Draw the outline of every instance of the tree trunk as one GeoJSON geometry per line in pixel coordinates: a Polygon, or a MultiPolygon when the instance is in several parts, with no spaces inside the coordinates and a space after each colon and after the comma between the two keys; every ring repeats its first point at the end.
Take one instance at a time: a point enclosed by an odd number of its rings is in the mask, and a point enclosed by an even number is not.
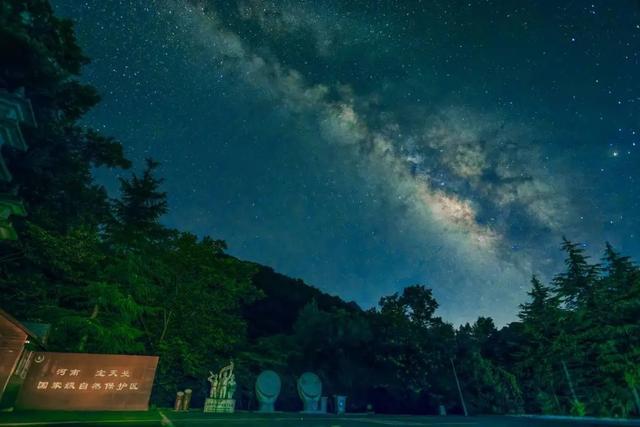
{"type": "MultiPolygon", "coordinates": [[[[80,352],[81,352],[85,351],[87,340],[88,342],[88,334],[84,334],[80,341],[79,347],[78,347],[80,352]]],[[[89,318],[90,321],[95,320],[97,317],[99,313],[99,307],[98,303],[96,303],[89,318]]]]}
{"type": "Polygon", "coordinates": [[[168,311],[168,315],[166,310],[163,310],[163,329],[161,333],[161,335],[159,339],[159,343],[163,341],[166,335],[168,328],[172,315],[172,311],[168,311]]]}

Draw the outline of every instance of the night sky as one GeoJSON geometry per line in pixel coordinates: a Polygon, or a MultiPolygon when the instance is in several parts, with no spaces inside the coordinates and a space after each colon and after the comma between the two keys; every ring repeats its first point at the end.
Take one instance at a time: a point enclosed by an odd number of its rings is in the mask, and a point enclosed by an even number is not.
{"type": "MultiPolygon", "coordinates": [[[[122,140],[129,157],[139,166],[148,155],[160,160],[171,209],[166,225],[227,240],[230,254],[272,266],[277,270],[369,308],[381,297],[417,282],[432,287],[441,307],[439,314],[456,324],[489,314],[500,324],[513,320],[534,272],[546,281],[562,267],[561,236],[580,242],[598,259],[606,240],[625,253],[640,260],[640,2],[628,0],[584,1],[403,1],[343,0],[211,2],[205,10],[199,1],[143,0],[52,0],[58,14],[74,18],[79,42],[92,61],[82,78],[98,88],[104,99],[84,122],[122,140]]],[[[115,172],[99,170],[96,177],[116,196],[115,172]]]]}

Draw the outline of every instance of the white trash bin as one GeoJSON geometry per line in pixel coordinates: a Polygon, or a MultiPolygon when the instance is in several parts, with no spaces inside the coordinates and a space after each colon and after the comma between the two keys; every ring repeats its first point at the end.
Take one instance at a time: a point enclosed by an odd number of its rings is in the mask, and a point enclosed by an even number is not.
{"type": "Polygon", "coordinates": [[[338,395],[334,395],[334,399],[335,409],[336,414],[344,414],[346,411],[346,402],[347,396],[338,395]]]}

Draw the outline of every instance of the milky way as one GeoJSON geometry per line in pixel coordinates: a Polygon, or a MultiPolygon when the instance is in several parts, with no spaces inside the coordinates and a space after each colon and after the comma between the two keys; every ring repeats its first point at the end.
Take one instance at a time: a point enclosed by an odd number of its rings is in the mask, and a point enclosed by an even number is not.
{"type": "MultiPolygon", "coordinates": [[[[367,307],[374,305],[381,296],[418,282],[432,287],[441,304],[441,314],[456,324],[481,315],[491,315],[501,324],[513,319],[534,272],[546,280],[561,267],[560,237],[582,241],[595,258],[607,240],[630,255],[640,255],[637,211],[640,204],[640,78],[640,7],[634,2],[568,2],[564,5],[525,5],[521,2],[261,1],[53,1],[59,13],[76,20],[79,40],[93,61],[82,78],[98,87],[105,99],[85,122],[121,139],[134,161],[151,155],[161,161],[172,208],[166,224],[228,240],[231,254],[261,262],[367,307]]],[[[114,191],[112,171],[96,171],[98,178],[114,191]]]]}

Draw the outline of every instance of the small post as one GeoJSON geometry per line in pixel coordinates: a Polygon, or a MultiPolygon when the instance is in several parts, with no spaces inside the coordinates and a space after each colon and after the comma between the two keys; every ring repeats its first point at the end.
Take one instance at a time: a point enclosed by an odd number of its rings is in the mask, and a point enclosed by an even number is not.
{"type": "Polygon", "coordinates": [[[184,397],[184,392],[182,391],[178,391],[176,395],[176,399],[174,405],[174,411],[178,411],[182,410],[182,408],[184,397]]]}
{"type": "Polygon", "coordinates": [[[182,410],[187,411],[190,409],[190,402],[192,395],[192,390],[188,388],[184,390],[184,399],[182,403],[182,410]]]}
{"type": "Polygon", "coordinates": [[[454,363],[453,358],[450,358],[450,360],[452,367],[456,383],[464,413],[464,417],[468,416],[468,412],[466,406],[461,389],[461,387],[459,381],[454,363]]]}

